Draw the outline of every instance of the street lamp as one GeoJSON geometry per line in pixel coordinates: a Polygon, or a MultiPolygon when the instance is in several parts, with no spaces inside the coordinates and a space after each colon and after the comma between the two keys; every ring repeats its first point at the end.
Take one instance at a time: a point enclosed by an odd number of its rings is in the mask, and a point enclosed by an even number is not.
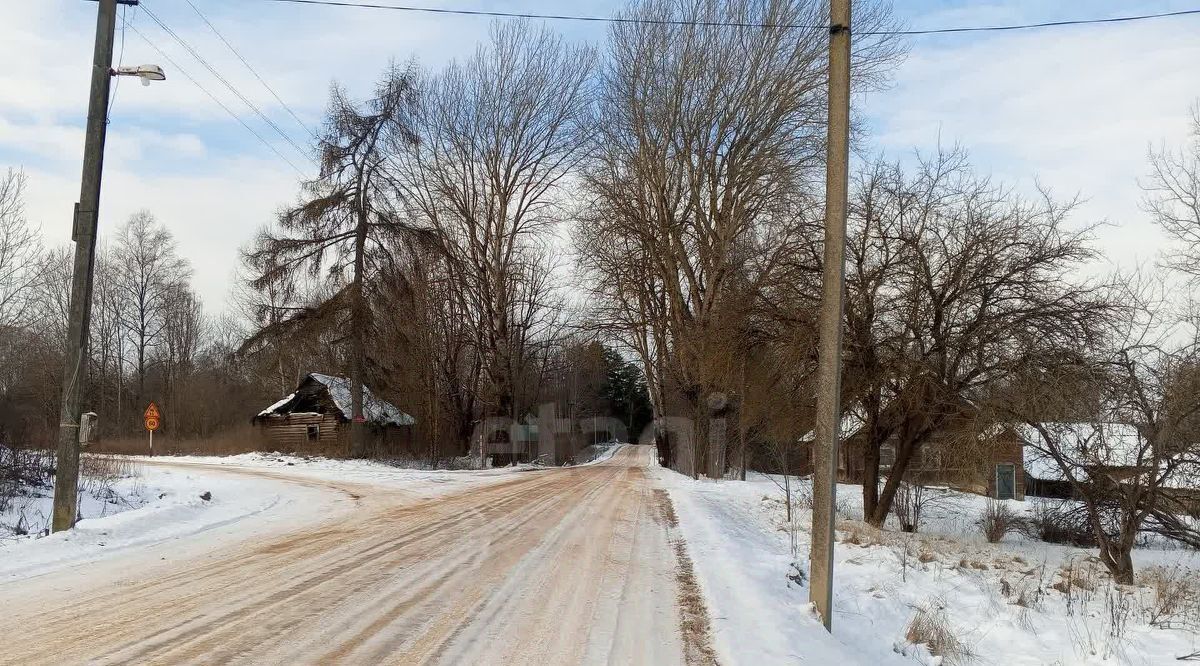
{"type": "Polygon", "coordinates": [[[81,441],[86,434],[80,415],[81,389],[86,380],[87,349],[103,159],[111,81],[115,76],[133,76],[141,79],[144,85],[166,79],[162,69],[154,65],[112,67],[117,5],[136,5],[138,0],[99,0],[95,48],[92,68],[80,196],[74,211],[71,237],[75,245],[65,354],[54,489],[52,530],[56,532],[74,527],[77,515],[79,457],[81,441]]]}
{"type": "Polygon", "coordinates": [[[137,66],[124,66],[109,70],[111,76],[130,76],[140,78],[143,86],[149,86],[152,81],[163,81],[167,78],[161,67],[157,65],[141,65],[137,66]]]}

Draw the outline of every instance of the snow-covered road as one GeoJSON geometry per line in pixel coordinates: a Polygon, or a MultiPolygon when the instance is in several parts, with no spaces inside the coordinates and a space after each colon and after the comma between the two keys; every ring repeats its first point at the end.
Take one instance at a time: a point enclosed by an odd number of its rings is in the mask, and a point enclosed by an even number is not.
{"type": "Polygon", "coordinates": [[[644,469],[652,464],[653,448],[628,446],[603,463],[572,468],[466,475],[429,473],[428,483],[388,484],[367,475],[330,475],[297,468],[236,467],[175,462],[173,467],[226,485],[213,496],[237,492],[236,484],[263,496],[262,509],[158,541],[83,547],[65,538],[3,553],[0,571],[0,635],[8,637],[0,658],[5,663],[463,663],[479,664],[684,663],[684,654],[703,655],[702,636],[682,636],[677,572],[664,493],[655,493],[644,469]]]}

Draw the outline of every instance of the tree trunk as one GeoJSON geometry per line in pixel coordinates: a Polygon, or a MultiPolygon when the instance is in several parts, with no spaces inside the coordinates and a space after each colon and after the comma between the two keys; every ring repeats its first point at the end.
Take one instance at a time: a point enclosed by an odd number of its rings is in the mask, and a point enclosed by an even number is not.
{"type": "Polygon", "coordinates": [[[1121,585],[1134,585],[1134,568],[1131,555],[1133,540],[1122,539],[1116,543],[1109,543],[1101,546],[1100,558],[1113,578],[1114,582],[1121,585]]]}
{"type": "Polygon", "coordinates": [[[891,510],[895,497],[909,465],[916,452],[918,451],[924,437],[911,435],[901,437],[897,443],[894,462],[873,511],[868,515],[864,510],[864,519],[873,526],[878,527],[882,526],[891,510]]]}
{"type": "Polygon", "coordinates": [[[869,440],[863,443],[863,471],[862,475],[863,511],[865,517],[874,515],[879,504],[880,448],[881,444],[872,432],[869,440]]]}
{"type": "Polygon", "coordinates": [[[350,374],[352,413],[351,428],[351,456],[357,458],[364,457],[366,453],[365,430],[365,421],[363,413],[363,383],[362,379],[365,347],[366,311],[363,283],[364,279],[364,258],[368,224],[366,207],[360,209],[355,241],[354,268],[351,299],[350,374]]]}
{"type": "MultiPolygon", "coordinates": [[[[738,453],[739,463],[739,480],[744,481],[746,480],[748,460],[747,459],[747,433],[739,411],[739,449],[738,453]]],[[[784,474],[790,474],[790,470],[785,469],[784,474]]]]}

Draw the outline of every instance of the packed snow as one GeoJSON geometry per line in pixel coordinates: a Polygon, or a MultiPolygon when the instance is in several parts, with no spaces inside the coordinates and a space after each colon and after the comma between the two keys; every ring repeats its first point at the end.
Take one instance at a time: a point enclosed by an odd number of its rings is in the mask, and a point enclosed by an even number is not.
{"type": "MultiPolygon", "coordinates": [[[[997,544],[988,544],[976,524],[988,500],[982,497],[945,490],[925,517],[918,534],[873,529],[861,522],[861,486],[841,485],[838,489],[838,538],[835,551],[833,636],[827,635],[810,605],[806,576],[796,575],[797,567],[807,573],[811,495],[810,482],[794,478],[796,557],[778,479],[754,474],[747,482],[696,480],[660,468],[659,481],[669,490],[712,617],[715,645],[721,664],[976,664],[1168,664],[1200,650],[1200,598],[1169,607],[1172,591],[1188,589],[1196,595],[1200,556],[1194,551],[1165,545],[1135,550],[1140,585],[1129,588],[1114,587],[1091,550],[1049,544],[1010,534],[997,544]],[[917,614],[932,619],[960,643],[958,658],[933,656],[928,645],[915,645],[906,639],[907,628],[917,614]]],[[[1009,502],[1010,507],[1025,513],[1032,502],[1009,502]]]]}

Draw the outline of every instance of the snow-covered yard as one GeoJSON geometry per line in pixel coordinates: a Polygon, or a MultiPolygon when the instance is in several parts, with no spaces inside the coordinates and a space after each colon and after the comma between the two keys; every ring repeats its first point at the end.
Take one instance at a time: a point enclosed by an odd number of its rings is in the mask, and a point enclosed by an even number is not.
{"type": "MultiPolygon", "coordinates": [[[[880,532],[861,523],[861,487],[848,485],[838,487],[839,533],[836,547],[834,635],[827,635],[808,603],[808,588],[797,584],[782,492],[773,480],[757,474],[746,482],[694,480],[661,468],[658,479],[669,490],[713,620],[714,643],[722,664],[852,663],[857,664],[1169,664],[1200,650],[1200,552],[1165,546],[1135,550],[1140,586],[1116,588],[1089,550],[1044,543],[1011,533],[998,544],[988,544],[976,524],[987,502],[983,497],[950,492],[928,512],[917,535],[890,529],[880,532]],[[933,657],[926,645],[913,645],[905,636],[916,615],[935,629],[947,628],[949,646],[933,652],[959,653],[958,659],[933,657]]],[[[801,506],[795,514],[800,568],[807,570],[810,512],[805,506],[810,484],[801,479],[793,489],[801,506]]],[[[1017,511],[1026,512],[1031,502],[1010,502],[1017,511]]]]}

